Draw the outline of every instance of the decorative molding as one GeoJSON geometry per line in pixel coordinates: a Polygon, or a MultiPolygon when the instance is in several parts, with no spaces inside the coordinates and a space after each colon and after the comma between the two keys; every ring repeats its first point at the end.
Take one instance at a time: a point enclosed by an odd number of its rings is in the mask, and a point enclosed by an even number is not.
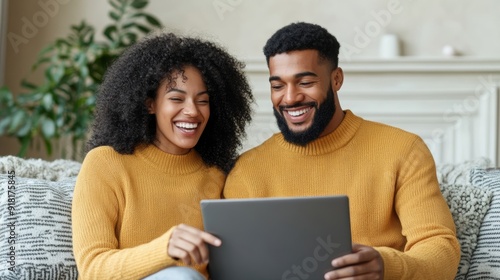
{"type": "MultiPolygon", "coordinates": [[[[417,134],[423,138],[434,156],[436,163],[456,163],[481,157],[488,157],[496,166],[499,149],[498,127],[499,123],[499,103],[500,59],[463,58],[437,59],[405,58],[389,60],[373,59],[361,59],[340,62],[345,74],[345,80],[339,95],[343,109],[349,109],[366,119],[389,124],[417,134]]],[[[256,100],[254,120],[248,131],[248,138],[244,144],[244,150],[256,146],[273,134],[278,131],[272,111],[272,106],[269,96],[268,69],[264,60],[246,60],[246,69],[256,100]]]]}
{"type": "MultiPolygon", "coordinates": [[[[454,57],[450,58],[428,57],[407,57],[403,56],[396,59],[364,58],[358,58],[347,61],[343,60],[339,60],[339,66],[343,68],[344,72],[354,72],[363,73],[370,72],[383,73],[390,72],[388,73],[409,72],[414,73],[423,72],[427,73],[432,72],[446,72],[487,73],[494,72],[500,74],[500,58],[478,57],[454,57]]],[[[264,55],[262,58],[248,58],[243,60],[246,65],[246,69],[248,73],[267,73],[268,71],[264,55]]]]}

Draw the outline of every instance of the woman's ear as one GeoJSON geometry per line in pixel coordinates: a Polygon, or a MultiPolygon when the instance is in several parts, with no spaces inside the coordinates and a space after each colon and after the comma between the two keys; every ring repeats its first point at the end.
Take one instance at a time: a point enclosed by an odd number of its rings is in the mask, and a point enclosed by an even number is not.
{"type": "Polygon", "coordinates": [[[344,77],[342,68],[338,67],[336,69],[332,71],[331,75],[331,79],[332,87],[336,93],[342,86],[344,77]]]}
{"type": "Polygon", "coordinates": [[[148,98],[146,101],[146,106],[148,110],[148,113],[151,114],[155,114],[155,107],[154,100],[152,98],[148,98]]]}

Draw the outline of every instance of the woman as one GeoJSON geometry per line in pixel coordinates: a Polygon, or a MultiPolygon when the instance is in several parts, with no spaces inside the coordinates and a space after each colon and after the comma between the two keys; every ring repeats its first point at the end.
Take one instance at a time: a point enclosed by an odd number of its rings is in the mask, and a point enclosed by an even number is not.
{"type": "Polygon", "coordinates": [[[185,279],[203,279],[200,273],[207,277],[208,250],[206,243],[219,247],[221,240],[203,231],[199,200],[220,198],[225,178],[237,154],[246,125],[251,119],[251,105],[253,98],[243,71],[243,65],[216,44],[195,38],[181,37],[171,34],[161,34],[141,41],[124,52],[108,70],[97,97],[96,115],[89,144],[89,151],[85,158],[75,186],[72,214],[74,253],[81,279],[138,279],[146,277],[150,279],[175,278],[174,273],[193,276],[185,279]]]}

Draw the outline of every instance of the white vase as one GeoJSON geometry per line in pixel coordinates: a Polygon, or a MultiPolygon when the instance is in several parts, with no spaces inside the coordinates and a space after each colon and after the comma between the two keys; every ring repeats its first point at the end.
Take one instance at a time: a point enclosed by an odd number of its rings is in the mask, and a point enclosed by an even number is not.
{"type": "Polygon", "coordinates": [[[380,41],[380,45],[379,54],[381,58],[395,58],[400,56],[401,54],[400,43],[398,38],[397,35],[393,34],[386,34],[381,37],[380,41]]]}

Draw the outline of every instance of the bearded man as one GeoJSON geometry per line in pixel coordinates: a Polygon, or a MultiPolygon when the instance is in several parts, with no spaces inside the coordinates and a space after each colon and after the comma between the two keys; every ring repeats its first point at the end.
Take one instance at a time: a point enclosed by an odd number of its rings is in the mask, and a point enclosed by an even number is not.
{"type": "Polygon", "coordinates": [[[363,119],[349,110],[342,110],[337,91],[341,89],[344,77],[342,69],[338,65],[339,42],[324,28],[314,24],[300,22],[291,24],[280,29],[267,41],[264,50],[270,75],[269,79],[273,108],[281,133],[275,134],[263,143],[241,155],[227,179],[224,190],[224,198],[288,197],[298,196],[348,195],[350,204],[352,240],[352,253],[330,260],[332,269],[325,274],[325,279],[454,279],[460,258],[460,247],[456,238],[455,227],[450,211],[439,189],[434,161],[428,148],[420,137],[397,128],[363,119]]]}

